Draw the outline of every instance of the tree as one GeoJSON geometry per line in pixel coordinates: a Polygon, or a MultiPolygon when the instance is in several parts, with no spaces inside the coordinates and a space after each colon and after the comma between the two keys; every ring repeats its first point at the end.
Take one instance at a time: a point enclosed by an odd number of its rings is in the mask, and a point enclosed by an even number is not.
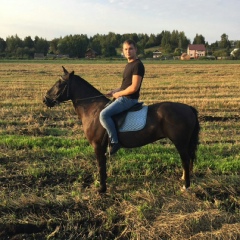
{"type": "Polygon", "coordinates": [[[214,51],[213,54],[215,57],[225,57],[229,56],[229,54],[227,50],[225,49],[221,49],[223,50],[214,51]]]}
{"type": "Polygon", "coordinates": [[[86,35],[80,34],[82,35],[70,35],[63,38],[59,40],[58,45],[58,49],[61,54],[67,54],[71,57],[76,57],[78,58],[85,57],[85,53],[89,44],[89,41],[86,35]]]}
{"type": "Polygon", "coordinates": [[[171,42],[171,33],[168,31],[164,31],[162,32],[163,34],[162,40],[161,42],[161,46],[166,52],[170,53],[172,51],[171,42]]]}
{"type": "Polygon", "coordinates": [[[28,47],[29,49],[34,48],[34,42],[31,37],[32,36],[28,36],[24,38],[23,45],[24,47],[28,47]]]}
{"type": "Polygon", "coordinates": [[[117,55],[116,48],[119,44],[119,42],[118,42],[115,34],[111,32],[110,31],[108,35],[99,36],[99,40],[101,47],[101,52],[103,56],[108,57],[116,56],[117,55]]]}
{"type": "Polygon", "coordinates": [[[6,51],[9,57],[10,56],[16,56],[17,54],[17,50],[19,53],[19,47],[20,49],[23,45],[23,41],[19,38],[17,34],[15,36],[7,37],[6,40],[6,51]]]}
{"type": "Polygon", "coordinates": [[[37,36],[36,35],[34,42],[34,46],[36,54],[37,53],[43,53],[45,56],[47,53],[49,48],[49,44],[47,40],[42,38],[40,38],[37,36]]]}
{"type": "Polygon", "coordinates": [[[156,36],[156,46],[160,46],[161,45],[162,37],[163,37],[162,33],[158,34],[156,36]]]}
{"type": "Polygon", "coordinates": [[[138,51],[138,53],[144,53],[144,50],[149,39],[149,36],[146,34],[138,34],[138,41],[134,41],[137,43],[138,51]]]}
{"type": "Polygon", "coordinates": [[[188,49],[187,48],[190,43],[190,40],[186,37],[184,32],[179,32],[179,37],[178,48],[184,49],[188,49]]]}
{"type": "Polygon", "coordinates": [[[98,55],[101,55],[102,53],[102,48],[101,41],[102,37],[98,34],[96,35],[95,35],[91,38],[90,39],[89,47],[93,49],[93,50],[97,52],[98,55]]]}
{"type": "Polygon", "coordinates": [[[4,39],[0,38],[0,54],[3,55],[1,54],[5,53],[6,45],[6,41],[4,39]]]}
{"type": "Polygon", "coordinates": [[[28,58],[33,58],[34,56],[35,49],[34,48],[34,42],[30,36],[28,36],[24,38],[23,43],[23,48],[22,50],[18,49],[18,55],[21,55],[21,57],[28,58]]]}
{"type": "Polygon", "coordinates": [[[176,48],[173,55],[176,56],[181,56],[182,52],[182,49],[180,48],[176,48]]]}
{"type": "Polygon", "coordinates": [[[146,44],[145,43],[145,48],[148,48],[157,46],[157,39],[155,35],[154,34],[150,34],[150,36],[146,44]]]}
{"type": "Polygon", "coordinates": [[[49,45],[49,51],[48,52],[52,54],[58,54],[59,53],[58,48],[59,39],[58,38],[54,38],[53,41],[52,39],[49,45]]]}
{"type": "Polygon", "coordinates": [[[117,54],[116,50],[114,46],[108,44],[104,44],[103,48],[102,49],[102,54],[106,57],[112,57],[117,55],[117,54]]]}
{"type": "Polygon", "coordinates": [[[222,49],[223,48],[231,47],[231,44],[229,40],[228,39],[228,35],[226,35],[225,33],[221,35],[221,40],[219,45],[222,49]]]}
{"type": "Polygon", "coordinates": [[[174,49],[178,47],[179,45],[179,34],[177,30],[173,30],[171,34],[170,40],[171,48],[172,49],[174,49]]]}
{"type": "MultiPolygon", "coordinates": [[[[71,35],[59,38],[56,38],[48,42],[46,39],[36,36],[34,40],[29,35],[22,40],[17,35],[8,37],[5,42],[1,37],[0,40],[0,56],[13,57],[30,58],[34,56],[34,53],[42,53],[46,55],[47,53],[58,54],[66,54],[72,57],[76,57],[80,58],[85,57],[85,53],[88,48],[92,48],[98,55],[102,55],[108,57],[116,56],[117,54],[116,48],[122,48],[122,43],[128,39],[132,39],[136,42],[138,50],[138,54],[145,55],[145,49],[157,46],[161,47],[165,53],[173,53],[178,55],[181,52],[185,51],[190,43],[190,41],[186,36],[184,32],[180,32],[176,30],[171,31],[163,31],[157,35],[153,34],[148,35],[143,33],[138,34],[136,33],[116,34],[113,32],[109,32],[108,34],[104,35],[97,34],[89,38],[85,35],[71,35]]],[[[204,37],[200,34],[196,34],[193,43],[196,44],[203,44],[207,47],[208,51],[214,51],[219,49],[219,47],[227,51],[216,53],[219,55],[229,55],[231,51],[231,43],[228,39],[228,36],[224,33],[221,37],[221,41],[217,41],[209,46],[204,37]]],[[[240,48],[240,42],[238,42],[236,47],[240,48]]]]}
{"type": "Polygon", "coordinates": [[[109,32],[108,35],[104,35],[101,42],[101,46],[102,54],[106,57],[112,57],[117,55],[117,53],[116,48],[119,47],[121,38],[114,33],[113,32],[109,32]]]}
{"type": "Polygon", "coordinates": [[[125,40],[130,39],[134,40],[136,43],[139,42],[139,35],[136,33],[126,33],[128,34],[124,34],[122,35],[121,46],[122,48],[122,44],[125,40]]]}
{"type": "Polygon", "coordinates": [[[119,39],[118,39],[116,34],[112,32],[109,32],[108,35],[105,36],[105,41],[106,41],[112,46],[116,48],[118,47],[120,43],[119,39]]]}
{"type": "Polygon", "coordinates": [[[205,38],[200,34],[199,36],[197,33],[193,41],[193,44],[204,44],[205,46],[205,38]]]}

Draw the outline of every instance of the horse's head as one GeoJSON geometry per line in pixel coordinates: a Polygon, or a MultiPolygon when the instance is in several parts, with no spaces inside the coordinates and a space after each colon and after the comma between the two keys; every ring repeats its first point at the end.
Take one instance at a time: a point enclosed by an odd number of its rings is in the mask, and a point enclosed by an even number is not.
{"type": "Polygon", "coordinates": [[[65,101],[70,100],[69,87],[70,79],[74,74],[74,72],[68,73],[68,71],[63,67],[64,74],[47,92],[44,98],[43,97],[43,102],[49,107],[54,107],[55,105],[65,101]]]}

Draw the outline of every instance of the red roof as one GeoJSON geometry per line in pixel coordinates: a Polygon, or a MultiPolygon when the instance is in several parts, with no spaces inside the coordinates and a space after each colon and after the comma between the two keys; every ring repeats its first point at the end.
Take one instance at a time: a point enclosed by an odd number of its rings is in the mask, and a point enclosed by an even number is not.
{"type": "Polygon", "coordinates": [[[188,46],[189,50],[206,51],[206,49],[204,45],[205,44],[191,44],[189,45],[188,46]]]}

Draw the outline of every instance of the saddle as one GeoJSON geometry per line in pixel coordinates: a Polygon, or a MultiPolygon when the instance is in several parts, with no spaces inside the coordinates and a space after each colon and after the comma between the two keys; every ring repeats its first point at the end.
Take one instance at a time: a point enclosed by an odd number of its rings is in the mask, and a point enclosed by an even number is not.
{"type": "Polygon", "coordinates": [[[139,102],[129,109],[125,111],[113,116],[113,119],[117,129],[120,132],[136,131],[140,130],[144,127],[146,123],[146,119],[148,107],[147,106],[143,106],[143,102],[139,102]]]}
{"type": "Polygon", "coordinates": [[[113,116],[113,119],[115,123],[116,127],[120,128],[123,124],[125,120],[128,113],[129,112],[133,112],[141,110],[143,106],[142,107],[143,103],[141,102],[140,102],[136,104],[127,110],[113,116]]]}

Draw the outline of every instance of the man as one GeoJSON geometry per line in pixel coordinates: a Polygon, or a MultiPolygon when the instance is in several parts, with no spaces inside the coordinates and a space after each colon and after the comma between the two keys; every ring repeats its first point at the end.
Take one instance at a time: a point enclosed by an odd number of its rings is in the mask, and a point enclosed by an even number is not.
{"type": "Polygon", "coordinates": [[[120,88],[112,91],[107,94],[107,96],[111,96],[117,99],[101,111],[100,116],[100,121],[102,125],[106,130],[110,139],[110,155],[112,155],[118,151],[121,146],[118,140],[117,132],[112,116],[124,111],[130,108],[138,102],[139,95],[141,86],[145,71],[143,63],[138,59],[137,54],[137,50],[136,43],[132,40],[126,40],[123,44],[123,52],[128,62],[124,70],[122,84],[120,88]]]}

